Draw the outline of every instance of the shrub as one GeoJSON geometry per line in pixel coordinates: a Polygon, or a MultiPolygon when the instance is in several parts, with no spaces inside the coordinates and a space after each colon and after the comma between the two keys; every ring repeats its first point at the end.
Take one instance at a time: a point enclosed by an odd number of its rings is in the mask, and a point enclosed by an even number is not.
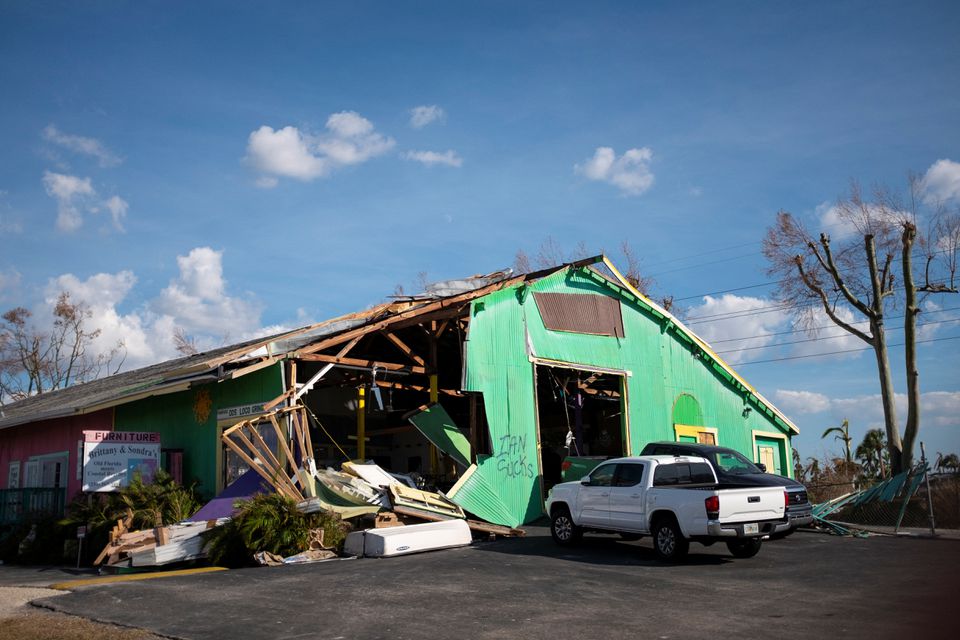
{"type": "Polygon", "coordinates": [[[83,546],[85,563],[91,561],[109,541],[109,533],[118,520],[126,518],[129,509],[133,514],[131,530],[148,529],[180,522],[190,517],[201,506],[194,487],[182,487],[175,482],[170,475],[159,470],[151,483],[144,483],[136,477],[129,486],[116,493],[98,493],[79,495],[67,506],[67,516],[58,523],[68,536],[72,536],[77,526],[87,526],[87,533],[83,546]]]}
{"type": "Polygon", "coordinates": [[[251,565],[253,554],[263,550],[285,557],[304,551],[309,546],[309,531],[321,527],[324,531],[324,544],[335,549],[341,548],[347,531],[347,526],[334,514],[323,512],[305,514],[297,509],[295,501],[278,494],[260,494],[247,501],[239,501],[234,505],[238,510],[231,521],[207,533],[207,552],[211,563],[233,567],[251,565]]]}

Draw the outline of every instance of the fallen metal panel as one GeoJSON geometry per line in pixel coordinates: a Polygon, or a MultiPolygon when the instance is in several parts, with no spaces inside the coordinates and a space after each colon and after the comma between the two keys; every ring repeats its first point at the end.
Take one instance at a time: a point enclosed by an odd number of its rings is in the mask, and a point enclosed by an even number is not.
{"type": "Polygon", "coordinates": [[[421,408],[419,412],[409,417],[409,421],[432,443],[441,451],[446,454],[465,467],[471,466],[471,448],[468,440],[463,434],[443,407],[436,403],[421,408]]]}
{"type": "Polygon", "coordinates": [[[617,299],[603,295],[572,293],[534,292],[533,296],[545,327],[550,330],[597,335],[624,337],[624,329],[620,304],[617,299]]]}
{"type": "Polygon", "coordinates": [[[498,478],[496,460],[488,456],[479,456],[479,463],[470,466],[457,483],[447,492],[447,497],[465,510],[488,522],[514,528],[521,524],[522,518],[515,515],[512,509],[503,502],[500,495],[503,490],[503,482],[498,478]]]}

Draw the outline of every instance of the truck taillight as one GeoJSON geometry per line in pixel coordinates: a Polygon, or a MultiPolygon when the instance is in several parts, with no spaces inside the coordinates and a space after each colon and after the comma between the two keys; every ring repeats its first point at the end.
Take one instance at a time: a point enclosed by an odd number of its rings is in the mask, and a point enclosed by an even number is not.
{"type": "Polygon", "coordinates": [[[784,491],[784,506],[785,510],[789,507],[790,501],[790,497],[787,491],[784,491]]]}
{"type": "Polygon", "coordinates": [[[562,463],[562,471],[566,471],[570,469],[572,465],[572,461],[568,460],[564,460],[562,463]]]}
{"type": "Polygon", "coordinates": [[[708,519],[715,519],[719,517],[720,503],[719,496],[714,495],[705,499],[705,508],[708,519]]]}

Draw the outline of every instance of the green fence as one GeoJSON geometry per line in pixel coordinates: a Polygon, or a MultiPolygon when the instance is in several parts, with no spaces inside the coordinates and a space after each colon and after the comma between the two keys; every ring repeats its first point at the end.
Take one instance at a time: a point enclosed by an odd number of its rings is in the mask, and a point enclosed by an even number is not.
{"type": "Polygon", "coordinates": [[[48,515],[60,517],[64,514],[65,498],[65,488],[25,488],[23,489],[10,489],[0,490],[0,525],[17,523],[33,517],[48,515]]]}

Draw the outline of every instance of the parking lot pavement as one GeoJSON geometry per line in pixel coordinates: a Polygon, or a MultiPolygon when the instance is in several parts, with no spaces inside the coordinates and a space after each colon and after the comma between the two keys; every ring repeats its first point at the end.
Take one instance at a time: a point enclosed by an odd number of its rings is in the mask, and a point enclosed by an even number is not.
{"type": "Polygon", "coordinates": [[[732,559],[722,544],[707,548],[694,544],[684,565],[657,564],[649,540],[627,543],[611,536],[588,536],[581,546],[568,550],[554,546],[545,528],[531,527],[527,538],[480,543],[466,548],[388,559],[343,560],[308,565],[236,570],[162,580],[86,587],[61,597],[40,601],[50,608],[103,621],[146,628],[158,634],[179,638],[416,638],[500,638],[551,639],[577,637],[733,638],[772,637],[903,638],[952,631],[957,571],[960,566],[960,542],[885,538],[844,538],[801,532],[783,540],[766,543],[758,556],[747,560],[732,559]]]}

